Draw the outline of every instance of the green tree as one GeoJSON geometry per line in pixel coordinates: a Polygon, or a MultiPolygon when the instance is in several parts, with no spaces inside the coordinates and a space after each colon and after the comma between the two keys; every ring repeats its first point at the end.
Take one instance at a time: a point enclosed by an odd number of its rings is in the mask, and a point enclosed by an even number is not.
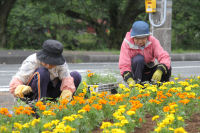
{"type": "Polygon", "coordinates": [[[172,49],[188,49],[192,50],[196,49],[200,49],[200,24],[199,26],[200,18],[200,11],[199,9],[200,5],[200,1],[198,0],[189,1],[187,0],[173,0],[173,4],[172,27],[172,49]]]}
{"type": "Polygon", "coordinates": [[[0,0],[0,47],[3,48],[5,47],[7,39],[6,40],[6,35],[7,19],[9,14],[12,8],[16,1],[17,0],[0,0]]]}
{"type": "Polygon", "coordinates": [[[92,27],[95,29],[97,37],[97,44],[100,45],[106,44],[107,48],[120,48],[123,38],[126,32],[130,30],[131,26],[131,25],[138,15],[144,12],[144,1],[138,0],[75,0],[71,1],[65,0],[56,1],[52,0],[46,0],[42,2],[48,2],[48,8],[53,9],[55,9],[56,12],[65,13],[65,14],[67,18],[69,17],[73,19],[80,20],[87,25],[92,27]]]}

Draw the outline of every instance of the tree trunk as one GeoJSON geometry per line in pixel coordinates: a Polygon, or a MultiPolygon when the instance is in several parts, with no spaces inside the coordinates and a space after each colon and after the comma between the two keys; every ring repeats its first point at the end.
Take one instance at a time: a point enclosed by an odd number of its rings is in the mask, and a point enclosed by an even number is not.
{"type": "Polygon", "coordinates": [[[6,29],[8,16],[10,12],[10,10],[11,10],[13,6],[16,1],[17,0],[2,0],[0,7],[0,48],[5,48],[6,46],[7,39],[6,38],[6,29]]]}

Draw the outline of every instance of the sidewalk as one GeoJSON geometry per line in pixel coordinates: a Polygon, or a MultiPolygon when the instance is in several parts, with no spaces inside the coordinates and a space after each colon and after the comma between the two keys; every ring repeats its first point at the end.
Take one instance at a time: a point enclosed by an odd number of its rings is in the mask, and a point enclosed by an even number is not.
{"type": "MultiPolygon", "coordinates": [[[[64,50],[63,55],[66,59],[68,63],[74,63],[93,62],[118,62],[119,56],[120,55],[110,53],[108,52],[102,52],[84,51],[65,51],[64,50]]],[[[38,51],[24,50],[0,50],[0,64],[19,64],[28,56],[33,53],[37,52],[38,51]]],[[[200,61],[200,53],[186,53],[182,54],[170,54],[172,62],[173,61],[200,61]]]]}

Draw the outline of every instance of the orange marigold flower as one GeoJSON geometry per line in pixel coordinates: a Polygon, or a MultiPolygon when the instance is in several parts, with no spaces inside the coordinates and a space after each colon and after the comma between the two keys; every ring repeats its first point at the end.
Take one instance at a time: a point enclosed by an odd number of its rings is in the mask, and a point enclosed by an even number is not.
{"type": "Polygon", "coordinates": [[[90,77],[94,75],[96,73],[88,73],[88,75],[86,76],[90,77]]]}
{"type": "Polygon", "coordinates": [[[97,102],[100,104],[106,104],[108,102],[106,100],[102,99],[101,99],[97,102]]]}
{"type": "Polygon", "coordinates": [[[63,99],[59,102],[63,105],[66,105],[69,101],[67,99],[63,99]]]}
{"type": "Polygon", "coordinates": [[[142,118],[139,118],[139,122],[142,122],[143,121],[142,118]]]}
{"type": "Polygon", "coordinates": [[[102,109],[102,105],[96,104],[94,104],[91,106],[98,110],[101,110],[102,109]]]}
{"type": "Polygon", "coordinates": [[[0,114],[5,115],[9,114],[9,112],[7,108],[1,108],[0,110],[0,114]]]}
{"type": "Polygon", "coordinates": [[[23,113],[24,114],[31,115],[31,111],[29,110],[23,110],[22,114],[23,113]]]}
{"type": "Polygon", "coordinates": [[[38,107],[40,106],[43,105],[43,102],[39,101],[36,103],[37,108],[38,107]]]}
{"type": "Polygon", "coordinates": [[[142,98],[142,94],[140,94],[136,97],[138,98],[142,98]]]}
{"type": "Polygon", "coordinates": [[[79,96],[82,97],[86,94],[82,93],[79,93],[78,97],[79,96]]]}
{"type": "Polygon", "coordinates": [[[75,105],[77,101],[73,100],[69,103],[72,104],[74,106],[75,105]]]}
{"type": "Polygon", "coordinates": [[[164,106],[163,109],[164,112],[169,112],[170,108],[169,106],[164,106]]]}
{"type": "Polygon", "coordinates": [[[143,93],[143,97],[147,97],[151,95],[149,93],[145,93],[144,95],[143,93]]]}
{"type": "Polygon", "coordinates": [[[135,96],[131,97],[131,99],[136,100],[137,98],[138,97],[135,96]]]}
{"type": "Polygon", "coordinates": [[[12,117],[12,115],[10,114],[6,115],[9,117],[12,117]]]}
{"type": "Polygon", "coordinates": [[[116,102],[114,101],[110,101],[109,104],[112,105],[116,105],[116,102]]]}
{"type": "Polygon", "coordinates": [[[167,96],[170,97],[173,95],[170,93],[166,93],[167,96]]]}
{"type": "Polygon", "coordinates": [[[182,99],[184,100],[180,100],[179,103],[181,103],[185,104],[189,103],[190,100],[186,99],[182,99]]]}
{"type": "Polygon", "coordinates": [[[39,108],[41,110],[45,110],[46,108],[46,106],[44,105],[40,105],[39,108]]]}
{"type": "Polygon", "coordinates": [[[89,105],[87,105],[83,107],[83,111],[84,110],[89,112],[91,108],[89,105]]]}

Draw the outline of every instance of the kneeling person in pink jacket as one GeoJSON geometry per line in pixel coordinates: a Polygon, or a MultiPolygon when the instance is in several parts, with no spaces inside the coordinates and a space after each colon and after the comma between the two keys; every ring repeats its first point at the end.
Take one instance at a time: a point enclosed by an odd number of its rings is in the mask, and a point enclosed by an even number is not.
{"type": "Polygon", "coordinates": [[[125,37],[121,46],[120,56],[119,60],[119,64],[120,72],[124,80],[128,83],[129,87],[133,87],[136,83],[140,83],[145,81],[149,81],[155,83],[158,81],[162,82],[167,81],[169,81],[169,79],[171,75],[171,60],[169,54],[164,50],[160,44],[160,43],[155,37],[151,36],[149,30],[149,26],[146,22],[142,21],[137,21],[133,23],[131,31],[127,33],[125,37]],[[158,64],[155,63],[155,58],[156,60],[157,58],[158,64]]]}
{"type": "Polygon", "coordinates": [[[81,76],[78,72],[74,71],[70,73],[68,67],[67,63],[62,55],[63,50],[63,46],[59,41],[55,40],[46,40],[43,44],[42,49],[37,53],[35,53],[27,57],[23,62],[17,73],[14,75],[10,83],[10,93],[11,93],[16,97],[22,98],[26,98],[32,101],[33,100],[39,100],[42,98],[50,98],[55,100],[58,96],[62,99],[67,99],[70,101],[72,98],[73,93],[75,92],[79,85],[81,81],[81,76]]]}

